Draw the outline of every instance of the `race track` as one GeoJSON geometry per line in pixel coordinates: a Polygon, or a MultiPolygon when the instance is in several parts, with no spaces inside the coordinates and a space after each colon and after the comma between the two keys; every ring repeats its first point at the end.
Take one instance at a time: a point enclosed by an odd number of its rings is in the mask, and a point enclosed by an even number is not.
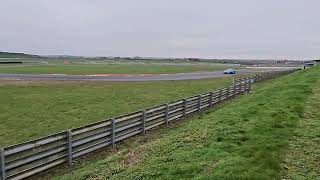
{"type": "MultiPolygon", "coordinates": [[[[154,81],[177,80],[191,80],[211,78],[216,78],[220,77],[233,76],[231,75],[227,75],[220,71],[213,72],[208,72],[190,73],[168,74],[140,74],[142,75],[136,74],[131,75],[129,74],[107,74],[85,75],[75,75],[53,74],[0,74],[0,79],[5,80],[53,80],[76,81],[154,81]]],[[[236,74],[251,74],[258,71],[246,70],[239,70],[236,74]]]]}

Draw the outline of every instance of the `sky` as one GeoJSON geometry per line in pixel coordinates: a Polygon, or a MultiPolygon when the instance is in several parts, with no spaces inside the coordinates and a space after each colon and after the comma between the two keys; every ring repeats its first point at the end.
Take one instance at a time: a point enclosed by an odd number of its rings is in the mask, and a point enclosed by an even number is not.
{"type": "Polygon", "coordinates": [[[0,51],[20,52],[44,55],[112,56],[174,57],[227,58],[274,59],[309,59],[320,58],[320,0],[202,0],[56,0],[1,0],[0,7],[0,51]]]}

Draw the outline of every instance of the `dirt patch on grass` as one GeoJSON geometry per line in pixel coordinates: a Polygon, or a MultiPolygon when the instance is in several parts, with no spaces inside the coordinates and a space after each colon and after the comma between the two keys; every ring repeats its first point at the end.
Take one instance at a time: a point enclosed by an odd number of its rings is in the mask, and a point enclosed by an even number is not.
{"type": "MultiPolygon", "coordinates": [[[[64,81],[43,81],[39,80],[35,81],[29,80],[0,80],[0,86],[12,85],[17,86],[35,85],[45,85],[58,84],[62,84],[67,82],[64,81]]],[[[68,82],[69,83],[78,83],[76,82],[70,82],[72,81],[68,82]]],[[[81,83],[83,83],[82,81],[81,83]]]]}
{"type": "Polygon", "coordinates": [[[27,85],[31,83],[31,81],[25,81],[11,80],[0,80],[0,86],[13,85],[27,85]]]}
{"type": "Polygon", "coordinates": [[[111,82],[103,81],[99,82],[85,81],[57,81],[49,80],[51,81],[39,80],[0,80],[0,86],[6,86],[10,85],[15,86],[20,86],[37,85],[44,85],[48,86],[53,85],[67,85],[65,84],[74,85],[92,85],[105,84],[103,85],[110,84],[114,84],[118,82],[111,82]]]}
{"type": "Polygon", "coordinates": [[[134,150],[130,151],[126,157],[121,163],[126,166],[130,166],[134,165],[138,163],[141,155],[141,152],[136,150],[137,151],[132,151],[134,150]]]}

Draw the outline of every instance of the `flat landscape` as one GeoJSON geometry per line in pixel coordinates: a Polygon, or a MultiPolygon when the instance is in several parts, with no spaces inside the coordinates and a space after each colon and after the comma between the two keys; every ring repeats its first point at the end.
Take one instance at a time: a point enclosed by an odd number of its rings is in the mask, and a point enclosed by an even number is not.
{"type": "MultiPolygon", "coordinates": [[[[308,179],[316,179],[320,175],[318,163],[319,143],[319,122],[317,121],[319,114],[314,108],[320,105],[314,100],[319,98],[319,67],[315,67],[254,85],[250,93],[225,102],[198,115],[194,115],[186,120],[173,123],[167,128],[150,131],[144,136],[138,136],[116,144],[116,147],[103,149],[92,155],[75,160],[71,170],[63,166],[52,171],[33,177],[41,179],[137,179],[183,179],[187,178],[210,179],[300,179],[307,175],[308,179]]],[[[4,147],[101,121],[116,116],[140,110],[231,85],[233,80],[231,76],[194,80],[129,82],[77,81],[11,80],[0,80],[0,146],[4,147]]],[[[128,64],[87,64],[88,60],[81,63],[64,65],[60,63],[49,64],[5,65],[0,66],[0,73],[19,74],[64,74],[77,75],[100,74],[168,74],[215,71],[220,71],[229,67],[225,65],[203,64],[138,63],[128,64]]]]}
{"type": "MultiPolygon", "coordinates": [[[[208,91],[223,87],[232,82],[231,76],[221,78],[198,80],[172,81],[150,82],[111,82],[69,81],[28,81],[0,80],[0,112],[0,146],[3,147],[54,133],[81,126],[115,116],[150,107],[163,103],[179,99],[199,93],[208,91]]],[[[110,62],[99,64],[89,64],[93,62],[87,60],[77,61],[73,64],[63,65],[61,60],[46,60],[46,64],[39,65],[40,59],[30,59],[22,58],[23,61],[28,62],[32,61],[34,64],[20,65],[0,65],[0,73],[53,74],[103,74],[107,73],[122,74],[134,74],[138,73],[147,74],[174,73],[223,70],[227,66],[213,65],[203,65],[168,63],[127,63],[129,62],[115,64],[115,62],[110,62]]]]}
{"type": "MultiPolygon", "coordinates": [[[[101,74],[168,74],[179,73],[196,72],[219,71],[226,69],[231,66],[221,65],[216,65],[211,63],[205,64],[206,63],[198,64],[190,64],[168,63],[164,64],[158,63],[113,63],[89,64],[82,64],[78,62],[74,64],[63,65],[62,63],[55,63],[57,62],[49,64],[35,64],[9,65],[0,65],[0,74],[7,74],[5,73],[14,74],[63,74],[78,75],[101,74]]],[[[240,68],[238,67],[232,67],[235,68],[240,68]]]]}
{"type": "Polygon", "coordinates": [[[183,179],[188,178],[209,179],[316,179],[320,176],[318,160],[319,156],[319,129],[318,112],[310,109],[312,105],[318,108],[319,104],[314,101],[319,95],[319,67],[299,72],[255,85],[251,94],[240,97],[219,106],[212,110],[181,123],[176,124],[169,129],[165,129],[121,143],[115,148],[101,152],[92,157],[79,162],[72,172],[61,170],[55,172],[55,179],[151,179],[155,178],[164,179],[183,179]],[[293,158],[294,153],[299,159],[293,158]]]}
{"type": "Polygon", "coordinates": [[[320,1],[254,1],[250,0],[232,1],[119,1],[114,0],[102,1],[34,1],[2,0],[0,7],[1,32],[0,37],[0,180],[159,180],[182,180],[186,179],[211,180],[320,180],[320,22],[320,1]]]}
{"type": "Polygon", "coordinates": [[[0,145],[1,147],[13,144],[54,133],[88,124],[109,118],[113,116],[139,110],[143,108],[151,107],[159,104],[179,99],[199,93],[208,91],[223,87],[232,82],[232,78],[217,78],[213,79],[182,81],[141,82],[76,82],[52,81],[48,82],[42,81],[0,81],[0,113],[0,145]]]}

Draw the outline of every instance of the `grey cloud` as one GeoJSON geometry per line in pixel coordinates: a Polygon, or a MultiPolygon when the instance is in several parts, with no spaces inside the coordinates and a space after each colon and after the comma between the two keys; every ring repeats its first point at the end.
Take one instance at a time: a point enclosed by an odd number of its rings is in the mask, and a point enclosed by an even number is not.
{"type": "Polygon", "coordinates": [[[95,56],[99,55],[140,56],[179,57],[244,58],[283,58],[306,59],[320,57],[320,25],[319,21],[320,15],[320,0],[266,0],[262,1],[250,0],[243,0],[239,1],[231,0],[222,1],[214,0],[189,1],[185,0],[163,0],[159,1],[141,0],[32,0],[25,1],[16,0],[2,0],[0,6],[0,51],[14,51],[39,54],[63,54],[95,56]]]}

